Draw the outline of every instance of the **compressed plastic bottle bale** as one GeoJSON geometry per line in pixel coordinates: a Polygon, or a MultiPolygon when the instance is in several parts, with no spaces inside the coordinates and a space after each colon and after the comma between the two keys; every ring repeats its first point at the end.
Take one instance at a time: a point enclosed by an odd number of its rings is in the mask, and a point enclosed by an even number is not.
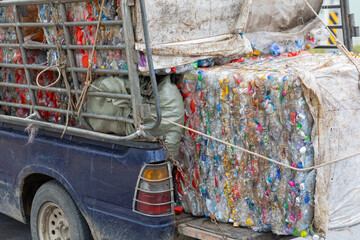
{"type": "MultiPolygon", "coordinates": [[[[235,64],[188,72],[184,77],[183,93],[186,112],[186,118],[185,125],[190,126],[209,135],[250,150],[285,164],[300,168],[311,166],[313,151],[310,135],[312,128],[312,118],[303,95],[297,75],[290,70],[278,71],[271,71],[272,67],[276,66],[277,61],[262,60],[257,63],[249,64],[242,70],[243,65],[235,64]],[[257,71],[256,68],[269,69],[269,71],[257,71]],[[188,86],[194,86],[188,94],[188,86]]],[[[183,165],[189,167],[187,171],[189,179],[195,179],[191,169],[200,169],[200,182],[199,186],[209,211],[215,215],[219,221],[225,221],[236,222],[240,225],[250,227],[257,231],[272,231],[278,234],[292,234],[296,231],[306,231],[311,222],[313,215],[312,199],[309,195],[314,196],[314,175],[307,172],[295,172],[210,139],[204,138],[190,131],[186,131],[183,137],[184,142],[192,141],[193,148],[190,143],[181,145],[181,152],[188,152],[181,160],[183,165]]]]}

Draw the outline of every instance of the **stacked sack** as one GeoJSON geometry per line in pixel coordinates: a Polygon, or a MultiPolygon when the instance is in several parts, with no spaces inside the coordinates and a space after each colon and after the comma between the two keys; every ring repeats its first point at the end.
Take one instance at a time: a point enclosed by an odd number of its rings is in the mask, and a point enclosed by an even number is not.
{"type": "MultiPolygon", "coordinates": [[[[295,72],[285,66],[290,62],[282,57],[275,59],[269,57],[265,59],[247,60],[241,59],[235,63],[208,69],[203,68],[186,73],[181,84],[186,110],[185,122],[186,126],[280,162],[300,169],[312,166],[314,152],[311,140],[313,121],[303,94],[300,80],[295,72]],[[284,70],[278,70],[281,63],[284,70]]],[[[201,192],[207,208],[221,222],[233,222],[242,226],[249,226],[258,231],[272,231],[278,234],[289,234],[306,236],[313,217],[314,186],[315,172],[298,172],[281,167],[275,163],[266,161],[237,149],[207,138],[202,137],[191,131],[185,131],[180,149],[181,164],[193,186],[201,192]]],[[[184,207],[187,211],[199,216],[204,215],[204,211],[192,192],[187,190],[185,181],[177,174],[177,192],[184,207]]],[[[294,57],[300,59],[310,57],[294,57]]]]}

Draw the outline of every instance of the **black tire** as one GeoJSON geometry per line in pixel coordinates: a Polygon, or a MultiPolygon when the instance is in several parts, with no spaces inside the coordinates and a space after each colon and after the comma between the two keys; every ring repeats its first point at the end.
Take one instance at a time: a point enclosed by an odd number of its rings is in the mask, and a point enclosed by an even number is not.
{"type": "MultiPolygon", "coordinates": [[[[88,240],[92,239],[89,228],[84,218],[71,197],[64,187],[60,185],[57,181],[50,181],[41,186],[36,193],[32,204],[30,221],[32,238],[34,240],[39,240],[39,218],[42,218],[42,222],[46,224],[54,224],[54,220],[50,222],[50,216],[47,222],[42,216],[47,214],[52,217],[57,217],[55,211],[58,208],[55,208],[53,215],[49,214],[48,211],[43,210],[49,205],[58,207],[63,213],[62,219],[66,219],[67,223],[67,232],[70,236],[70,240],[88,240]]],[[[60,235],[60,230],[59,233],[55,233],[60,235]]]]}

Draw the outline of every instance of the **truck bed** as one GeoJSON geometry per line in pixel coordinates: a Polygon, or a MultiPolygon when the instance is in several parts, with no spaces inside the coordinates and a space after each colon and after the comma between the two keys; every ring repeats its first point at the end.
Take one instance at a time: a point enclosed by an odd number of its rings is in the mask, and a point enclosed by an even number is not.
{"type": "MultiPolygon", "coordinates": [[[[190,214],[183,213],[176,216],[176,233],[175,240],[190,240],[194,239],[209,240],[222,240],[222,237],[218,229],[215,225],[209,218],[201,217],[195,217],[190,214]]],[[[293,236],[279,236],[272,233],[262,233],[256,232],[249,228],[238,227],[234,227],[230,224],[224,223],[219,223],[220,227],[226,235],[228,240],[284,240],[293,239],[293,236]]]]}

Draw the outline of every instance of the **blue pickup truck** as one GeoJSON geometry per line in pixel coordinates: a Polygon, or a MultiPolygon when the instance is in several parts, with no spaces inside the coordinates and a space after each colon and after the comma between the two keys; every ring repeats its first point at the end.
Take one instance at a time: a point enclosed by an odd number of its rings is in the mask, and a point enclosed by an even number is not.
{"type": "MultiPolygon", "coordinates": [[[[90,2],[86,0],[5,0],[0,2],[1,18],[0,29],[3,37],[0,47],[2,55],[0,63],[0,68],[3,74],[0,80],[1,95],[0,134],[1,149],[0,166],[0,212],[25,223],[30,221],[32,238],[44,240],[67,239],[99,240],[108,239],[172,239],[174,234],[174,200],[172,170],[162,145],[145,132],[155,129],[159,126],[161,117],[156,80],[152,65],[150,44],[147,31],[146,14],[143,10],[143,25],[148,49],[146,53],[150,71],[150,79],[154,93],[157,119],[153,126],[143,126],[142,121],[149,107],[142,103],[139,84],[139,73],[137,69],[137,54],[134,48],[134,35],[132,20],[133,1],[104,1],[117,7],[118,18],[112,19],[103,16],[103,19],[69,20],[69,5],[90,2]],[[130,100],[133,113],[128,118],[89,113],[84,112],[81,116],[74,110],[64,109],[40,103],[40,92],[46,90],[46,94],[66,94],[70,92],[71,97],[78,99],[82,92],[80,74],[86,74],[89,67],[77,65],[75,57],[78,51],[91,51],[92,45],[88,43],[74,43],[72,29],[86,27],[93,29],[100,26],[121,28],[123,43],[115,45],[95,45],[95,51],[125,51],[127,64],[125,68],[91,68],[91,74],[100,74],[109,76],[126,75],[132,93],[126,94],[108,92],[88,91],[87,96],[116,98],[130,100]],[[131,123],[137,131],[127,136],[122,136],[95,131],[86,127],[85,122],[80,126],[48,121],[44,119],[45,113],[52,113],[75,116],[79,122],[86,118],[91,118],[131,123]],[[39,64],[26,57],[34,49],[56,50],[66,54],[66,66],[45,69],[50,65],[39,64]],[[34,78],[34,71],[62,70],[71,77],[70,90],[63,85],[48,87],[41,86],[34,78]],[[41,28],[46,32],[50,28],[55,28],[57,33],[62,33],[60,42],[35,43],[27,40],[25,34],[30,28],[41,28]],[[26,21],[29,9],[38,10],[40,6],[47,6],[50,21],[26,21]],[[6,59],[5,54],[10,52],[15,56],[20,56],[18,61],[6,59]],[[7,93],[23,95],[18,102],[13,97],[6,98],[7,93]],[[27,127],[32,132],[36,127],[36,136],[31,137],[23,130],[27,127]],[[16,72],[16,81],[8,76],[16,72]],[[50,16],[55,13],[59,16],[55,19],[50,16]],[[9,36],[15,36],[12,42],[9,36]]],[[[140,0],[141,7],[144,11],[144,1],[140,0]]]]}
{"type": "Polygon", "coordinates": [[[140,143],[128,142],[121,144],[115,144],[100,142],[79,137],[66,136],[59,140],[58,134],[40,130],[33,143],[27,145],[28,137],[21,126],[2,122],[0,132],[1,150],[2,154],[0,172],[0,179],[1,195],[0,208],[1,212],[25,223],[30,215],[30,220],[33,239],[91,239],[91,235],[96,239],[171,239],[174,232],[174,217],[172,213],[172,194],[171,171],[166,159],[166,154],[157,143],[140,143]]]}

